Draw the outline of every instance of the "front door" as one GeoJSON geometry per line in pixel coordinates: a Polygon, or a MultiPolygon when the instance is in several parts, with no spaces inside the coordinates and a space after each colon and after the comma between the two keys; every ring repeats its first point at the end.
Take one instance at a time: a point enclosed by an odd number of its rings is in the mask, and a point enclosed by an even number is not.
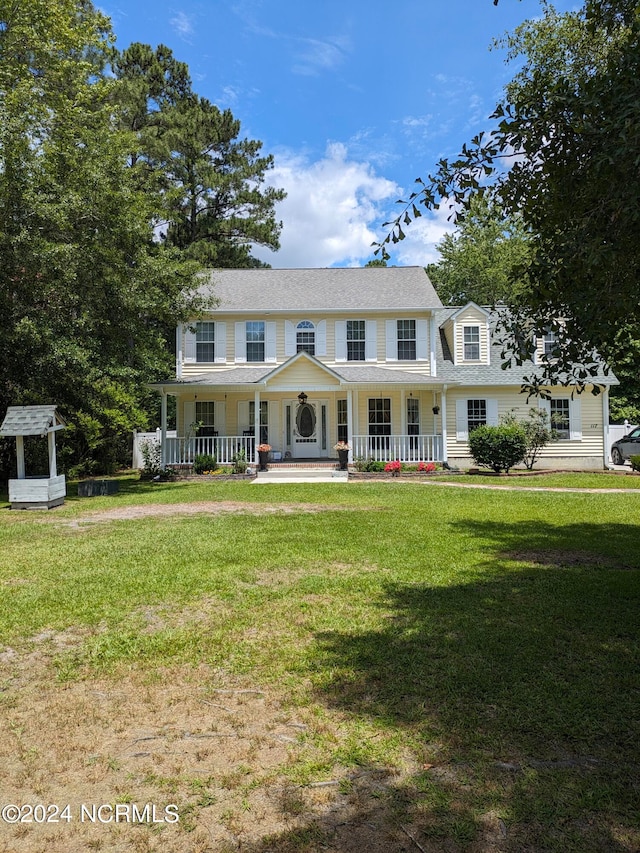
{"type": "Polygon", "coordinates": [[[298,400],[285,403],[286,445],[293,458],[315,458],[327,455],[327,401],[308,400],[301,404],[298,400]]]}

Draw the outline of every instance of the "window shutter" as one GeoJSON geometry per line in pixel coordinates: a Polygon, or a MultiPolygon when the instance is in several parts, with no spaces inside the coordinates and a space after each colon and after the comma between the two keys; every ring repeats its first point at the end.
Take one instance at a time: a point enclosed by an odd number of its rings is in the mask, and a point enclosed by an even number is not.
{"type": "Polygon", "coordinates": [[[227,324],[224,322],[216,322],[214,329],[215,363],[226,363],[227,359],[226,346],[226,332],[227,324]]]}
{"type": "Polygon", "coordinates": [[[366,320],[365,325],[365,361],[377,361],[377,322],[374,320],[366,320]]]}
{"type": "Polygon", "coordinates": [[[425,361],[429,359],[428,334],[428,321],[425,319],[418,319],[416,322],[416,356],[417,360],[425,361]]]}
{"type": "MultiPolygon", "coordinates": [[[[316,323],[315,346],[315,354],[318,356],[327,356],[327,345],[326,322],[327,321],[323,320],[316,323]]],[[[346,326],[345,328],[345,337],[346,335],[346,326]]]]}
{"type": "Polygon", "coordinates": [[[239,363],[246,363],[246,326],[245,322],[235,322],[235,361],[239,363]]]}
{"type": "Polygon", "coordinates": [[[276,362],[276,321],[271,321],[265,323],[265,362],[269,362],[273,363],[276,362]]]}
{"type": "Polygon", "coordinates": [[[571,399],[569,402],[570,424],[570,440],[582,441],[582,426],[581,403],[581,399],[571,399]]]}
{"type": "Polygon", "coordinates": [[[397,320],[386,320],[386,361],[397,361],[398,352],[397,341],[397,320]]]}
{"type": "Polygon", "coordinates": [[[335,361],[347,361],[346,325],[346,321],[335,321],[335,361]]]}
{"type": "Polygon", "coordinates": [[[296,351],[296,329],[294,323],[288,320],[285,320],[285,356],[288,357],[295,355],[296,351]]]}
{"type": "Polygon", "coordinates": [[[498,409],[498,401],[495,399],[486,399],[487,426],[499,426],[498,409]]]}
{"type": "Polygon", "coordinates": [[[226,402],[222,401],[221,402],[215,401],[215,428],[219,435],[226,435],[226,402]]]}
{"type": "Polygon", "coordinates": [[[551,417],[550,400],[541,398],[538,398],[538,408],[546,413],[547,417],[547,426],[549,427],[551,424],[551,417]]]}
{"type": "Polygon", "coordinates": [[[254,425],[249,423],[249,401],[240,401],[238,404],[238,426],[237,431],[240,435],[245,430],[252,429],[254,425]]]}
{"type": "Polygon", "coordinates": [[[456,437],[458,441],[468,441],[468,416],[467,399],[456,400],[456,437]]]}
{"type": "Polygon", "coordinates": [[[182,426],[182,437],[186,437],[189,432],[190,425],[195,422],[195,402],[184,402],[183,412],[184,420],[182,426]]]}
{"type": "Polygon", "coordinates": [[[196,363],[196,334],[195,330],[191,329],[186,325],[184,328],[184,363],[196,363]]]}

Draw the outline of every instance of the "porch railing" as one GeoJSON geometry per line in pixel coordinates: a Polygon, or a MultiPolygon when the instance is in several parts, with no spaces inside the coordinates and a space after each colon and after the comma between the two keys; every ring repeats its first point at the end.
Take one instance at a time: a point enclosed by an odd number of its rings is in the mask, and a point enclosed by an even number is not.
{"type": "Polygon", "coordinates": [[[210,437],[195,437],[187,438],[179,437],[166,439],[165,461],[166,465],[187,464],[192,464],[196,456],[202,454],[208,454],[214,456],[219,464],[232,464],[233,456],[241,450],[245,451],[247,461],[252,464],[255,460],[255,440],[253,436],[212,436],[210,437]]]}
{"type": "Polygon", "coordinates": [[[396,435],[380,436],[354,435],[352,439],[353,456],[354,460],[359,457],[370,458],[385,462],[398,460],[402,462],[437,461],[442,461],[442,435],[396,435]]]}

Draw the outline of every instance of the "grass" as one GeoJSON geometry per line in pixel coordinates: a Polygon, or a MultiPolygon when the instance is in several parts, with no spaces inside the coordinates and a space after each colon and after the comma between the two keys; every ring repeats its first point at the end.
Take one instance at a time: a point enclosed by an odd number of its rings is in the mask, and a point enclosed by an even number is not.
{"type": "MultiPolygon", "coordinates": [[[[28,651],[41,633],[78,631],[78,642],[56,656],[56,671],[61,690],[80,679],[119,679],[124,671],[206,666],[277,694],[285,706],[308,721],[299,737],[295,761],[277,771],[293,786],[339,778],[336,796],[349,797],[357,807],[348,820],[366,825],[375,804],[391,829],[410,826],[414,837],[448,850],[629,851],[640,848],[640,823],[637,806],[640,733],[638,651],[639,495],[508,492],[429,488],[419,483],[361,483],[350,485],[140,484],[129,478],[115,497],[69,501],[50,515],[0,512],[0,645],[28,651]],[[119,507],[212,500],[241,502],[251,513],[159,517],[78,525],[82,514],[119,507]],[[283,504],[314,512],[267,512],[283,504]]],[[[247,851],[319,850],[327,837],[296,794],[283,801],[283,810],[300,822],[247,851]]],[[[531,477],[532,485],[621,482],[640,479],[590,474],[531,477]]],[[[276,777],[245,768],[232,783],[247,796],[276,777]]],[[[198,810],[216,799],[215,784],[193,788],[189,825],[198,826],[198,810]]],[[[242,819],[240,808],[224,818],[229,825],[242,819]]]]}

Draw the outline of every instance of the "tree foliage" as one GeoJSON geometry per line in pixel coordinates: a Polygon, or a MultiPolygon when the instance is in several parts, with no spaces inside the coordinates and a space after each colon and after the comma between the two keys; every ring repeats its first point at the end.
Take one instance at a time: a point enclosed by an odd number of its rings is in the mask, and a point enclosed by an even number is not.
{"type": "Polygon", "coordinates": [[[263,265],[250,255],[253,244],[278,250],[281,225],[275,218],[275,204],[286,196],[284,191],[265,185],[265,175],[273,166],[273,156],[263,154],[261,141],[240,138],[240,123],[229,110],[223,110],[193,92],[187,66],[174,58],[170,49],[162,44],[154,50],[148,45],[135,43],[113,58],[113,70],[122,84],[121,91],[123,126],[135,132],[136,148],[129,159],[142,181],[162,189],[165,202],[162,227],[167,244],[177,248],[206,267],[250,267],[263,265]]]}
{"type": "Polygon", "coordinates": [[[153,224],[160,206],[159,195],[143,191],[126,161],[133,139],[120,126],[117,106],[119,83],[104,73],[113,46],[108,21],[86,0],[33,0],[26,4],[0,0],[0,257],[0,412],[10,404],[56,403],[68,421],[61,451],[62,462],[107,467],[119,460],[123,439],[131,429],[147,424],[144,382],[165,375],[169,368],[165,330],[189,315],[197,305],[191,287],[196,266],[154,241],[153,224]]]}
{"type": "Polygon", "coordinates": [[[507,218],[495,203],[484,195],[475,195],[470,198],[469,211],[459,220],[456,232],[446,234],[437,247],[441,260],[428,266],[427,271],[443,303],[450,305],[463,305],[470,301],[487,306],[513,302],[522,284],[517,281],[516,272],[525,262],[530,251],[529,241],[519,217],[507,218]]]}
{"type": "Polygon", "coordinates": [[[495,129],[476,136],[454,161],[441,160],[433,174],[420,182],[378,250],[386,257],[389,244],[404,238],[403,228],[419,213],[419,204],[433,209],[446,198],[455,206],[468,204],[469,195],[479,192],[491,195],[509,216],[520,216],[535,248],[518,273],[525,285],[504,325],[506,354],[509,360],[522,361],[531,335],[555,326],[561,342],[561,356],[528,382],[532,391],[549,382],[575,383],[582,388],[599,369],[594,347],[614,364],[621,332],[639,338],[640,302],[638,298],[640,191],[640,10],[635,0],[587,0],[582,10],[560,15],[544,1],[542,18],[524,23],[506,40],[510,59],[522,63],[493,114],[495,129]]]}

